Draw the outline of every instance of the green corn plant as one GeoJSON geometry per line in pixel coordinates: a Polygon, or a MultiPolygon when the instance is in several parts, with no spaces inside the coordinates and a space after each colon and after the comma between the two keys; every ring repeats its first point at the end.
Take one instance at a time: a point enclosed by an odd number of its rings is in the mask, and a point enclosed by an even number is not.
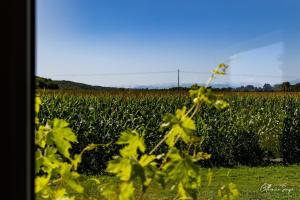
{"type": "MultiPolygon", "coordinates": [[[[78,142],[72,148],[72,152],[79,152],[90,143],[114,143],[108,148],[99,148],[87,155],[80,165],[80,172],[88,174],[96,174],[103,173],[106,168],[106,164],[113,156],[117,154],[122,146],[115,143],[121,132],[128,128],[142,131],[142,125],[147,131],[144,139],[148,149],[153,149],[165,134],[159,134],[159,125],[165,113],[172,113],[177,108],[181,108],[183,104],[189,107],[192,103],[187,91],[183,95],[173,92],[137,91],[116,93],[112,91],[106,93],[102,92],[76,91],[47,91],[44,93],[38,92],[41,96],[42,104],[39,116],[41,124],[45,124],[47,120],[57,118],[66,120],[78,137],[78,142]],[[101,152],[104,156],[99,156],[96,152],[101,152]]],[[[207,140],[203,141],[202,148],[213,155],[208,162],[215,166],[223,166],[230,167],[240,165],[256,166],[264,163],[263,157],[281,157],[282,148],[279,143],[284,142],[281,134],[287,126],[286,133],[293,135],[293,130],[297,130],[297,123],[286,124],[290,121],[284,119],[290,115],[292,110],[296,110],[300,104],[299,93],[288,94],[278,93],[274,94],[258,93],[237,94],[232,92],[228,93],[221,93],[215,92],[216,95],[222,94],[230,105],[229,109],[222,111],[203,105],[200,110],[195,116],[196,128],[196,135],[207,135],[207,140]],[[248,138],[259,138],[254,140],[248,138]]],[[[156,151],[165,152],[165,144],[156,151]]],[[[294,120],[298,121],[297,116],[294,120]]]]}

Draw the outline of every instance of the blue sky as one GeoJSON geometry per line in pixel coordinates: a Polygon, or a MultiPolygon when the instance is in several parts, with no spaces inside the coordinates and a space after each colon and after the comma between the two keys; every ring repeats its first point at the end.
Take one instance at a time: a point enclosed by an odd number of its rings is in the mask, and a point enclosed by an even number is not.
{"type": "Polygon", "coordinates": [[[300,22],[300,1],[294,0],[253,0],[249,1],[227,0],[125,0],[37,0],[37,75],[58,80],[72,80],[95,85],[132,87],[138,85],[153,85],[177,82],[176,69],[183,71],[180,75],[181,83],[201,83],[207,79],[207,73],[219,63],[224,62],[230,65],[229,75],[216,81],[218,83],[273,83],[300,78],[300,22]],[[163,71],[175,71],[170,73],[144,74],[121,74],[124,73],[149,72],[161,72],[163,71]],[[206,72],[204,73],[188,73],[186,72],[206,72]]]}

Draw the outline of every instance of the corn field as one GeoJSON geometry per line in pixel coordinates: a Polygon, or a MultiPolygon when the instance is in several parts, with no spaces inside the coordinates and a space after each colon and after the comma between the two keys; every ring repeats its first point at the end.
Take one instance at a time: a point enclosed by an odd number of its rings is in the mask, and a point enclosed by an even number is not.
{"type": "MultiPolygon", "coordinates": [[[[203,107],[196,118],[197,126],[197,134],[207,136],[200,148],[213,155],[208,163],[203,162],[202,166],[231,166],[244,165],[253,166],[269,164],[268,158],[282,158],[284,163],[300,163],[300,93],[257,93],[217,93],[229,102],[230,107],[224,111],[220,112],[213,108],[203,107]]],[[[120,133],[129,128],[144,131],[147,145],[151,148],[164,136],[159,130],[159,126],[165,113],[174,113],[175,109],[191,103],[186,92],[146,91],[115,91],[97,92],[93,91],[71,92],[61,91],[57,92],[49,91],[36,91],[41,97],[42,103],[39,118],[43,124],[49,119],[60,118],[69,122],[71,128],[77,133],[79,144],[74,144],[73,153],[77,153],[90,143],[107,144],[111,143],[110,148],[102,147],[86,154],[80,167],[81,171],[88,174],[95,174],[102,173],[105,168],[105,163],[118,153],[118,146],[113,144],[118,138],[120,133]]],[[[164,145],[159,151],[164,152],[164,145]]]]}

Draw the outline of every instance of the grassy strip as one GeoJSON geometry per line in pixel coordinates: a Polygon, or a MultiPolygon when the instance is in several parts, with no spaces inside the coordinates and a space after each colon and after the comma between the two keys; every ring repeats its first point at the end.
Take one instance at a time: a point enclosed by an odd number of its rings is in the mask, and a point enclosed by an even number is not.
{"type": "MultiPolygon", "coordinates": [[[[281,166],[259,167],[252,168],[248,167],[228,168],[213,168],[214,177],[212,183],[209,187],[207,186],[206,175],[207,169],[203,169],[203,190],[198,192],[201,194],[199,199],[217,199],[217,191],[223,184],[227,184],[231,182],[235,183],[238,187],[241,196],[237,199],[244,200],[267,200],[284,199],[295,200],[300,199],[300,165],[293,165],[291,166],[281,166]]],[[[159,185],[153,185],[147,192],[143,199],[155,200],[173,199],[176,195],[176,191],[171,191],[169,186],[164,191],[159,185]]],[[[90,199],[103,199],[100,195],[98,186],[93,181],[89,180],[92,176],[82,177],[82,182],[90,199]]],[[[115,177],[103,176],[96,176],[101,182],[102,185],[110,181],[114,181],[115,177]]]]}

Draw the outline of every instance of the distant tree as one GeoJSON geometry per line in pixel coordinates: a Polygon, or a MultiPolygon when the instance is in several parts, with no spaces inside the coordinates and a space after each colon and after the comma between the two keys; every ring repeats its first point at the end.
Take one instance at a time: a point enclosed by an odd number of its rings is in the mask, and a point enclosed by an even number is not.
{"type": "Polygon", "coordinates": [[[273,90],[276,91],[281,91],[282,89],[282,88],[281,84],[276,84],[273,86],[273,90]]]}
{"type": "Polygon", "coordinates": [[[300,83],[293,85],[292,86],[292,91],[299,92],[300,90],[300,83]]]}
{"type": "Polygon", "coordinates": [[[272,91],[273,89],[273,88],[270,84],[266,83],[265,85],[264,83],[263,90],[264,91],[272,91]]]}
{"type": "Polygon", "coordinates": [[[224,88],[224,91],[232,91],[234,89],[231,87],[226,87],[228,88],[224,88]]]}
{"type": "Polygon", "coordinates": [[[291,86],[290,82],[283,82],[281,85],[282,92],[283,91],[290,91],[291,86]]]}
{"type": "Polygon", "coordinates": [[[252,85],[247,85],[245,88],[246,91],[255,91],[257,89],[252,85]]]}
{"type": "Polygon", "coordinates": [[[256,87],[255,90],[256,91],[260,92],[264,91],[262,87],[256,87]]]}
{"type": "Polygon", "coordinates": [[[59,89],[59,86],[57,84],[53,83],[49,83],[47,87],[47,89],[59,89]]]}
{"type": "Polygon", "coordinates": [[[59,88],[58,84],[54,83],[51,79],[42,78],[40,77],[36,77],[35,84],[36,88],[39,89],[59,89],[59,88]]]}
{"type": "Polygon", "coordinates": [[[196,89],[200,87],[201,86],[197,84],[193,84],[191,87],[191,89],[196,89]]]}

